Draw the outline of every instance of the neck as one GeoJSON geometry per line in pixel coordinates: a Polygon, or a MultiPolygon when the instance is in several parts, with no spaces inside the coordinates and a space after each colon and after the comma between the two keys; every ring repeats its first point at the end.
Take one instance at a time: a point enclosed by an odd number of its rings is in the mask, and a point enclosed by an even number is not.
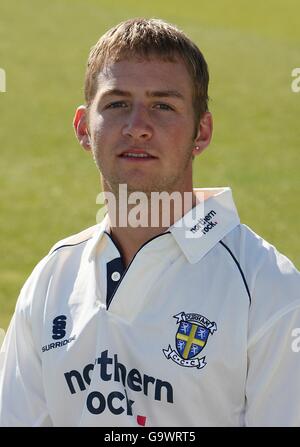
{"type": "MultiPolygon", "coordinates": [[[[111,236],[121,253],[125,266],[127,267],[136,253],[142,245],[154,237],[164,232],[178,220],[182,218],[192,207],[196,206],[199,200],[194,192],[192,190],[182,193],[177,192],[172,195],[173,201],[168,194],[164,197],[153,194],[145,200],[139,200],[133,205],[129,205],[126,198],[126,203],[120,201],[119,197],[113,201],[107,200],[111,236]]],[[[111,197],[112,193],[108,194],[105,192],[106,198],[111,197]]]]}

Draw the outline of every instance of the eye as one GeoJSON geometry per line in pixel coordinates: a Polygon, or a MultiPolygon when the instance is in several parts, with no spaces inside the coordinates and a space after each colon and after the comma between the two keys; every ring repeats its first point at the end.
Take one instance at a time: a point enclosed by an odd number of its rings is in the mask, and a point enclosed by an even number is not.
{"type": "Polygon", "coordinates": [[[127,107],[127,106],[126,102],[122,101],[117,101],[112,103],[111,103],[106,106],[105,108],[113,109],[116,108],[123,108],[127,107]]]}
{"type": "Polygon", "coordinates": [[[159,109],[160,110],[175,110],[172,107],[167,104],[163,103],[158,103],[157,105],[156,103],[154,107],[159,109]]]}

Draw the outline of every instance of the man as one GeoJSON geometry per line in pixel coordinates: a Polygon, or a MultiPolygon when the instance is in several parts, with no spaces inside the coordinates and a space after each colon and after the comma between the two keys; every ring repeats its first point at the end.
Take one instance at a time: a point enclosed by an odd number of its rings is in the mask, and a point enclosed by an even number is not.
{"type": "Polygon", "coordinates": [[[0,382],[0,425],[5,426],[294,426],[300,425],[300,357],[292,348],[292,331],[300,325],[300,275],[290,261],[240,222],[229,188],[192,190],[192,160],[209,145],[212,133],[212,118],[207,105],[208,70],[203,56],[197,47],[178,29],[160,20],[133,19],[122,23],[106,33],[92,49],[89,57],[85,85],[86,105],[77,109],[74,121],[75,132],[81,145],[92,153],[102,177],[102,184],[108,203],[108,213],[100,224],[58,243],[37,266],[23,287],[3,347],[2,372],[0,382]],[[133,201],[124,203],[119,190],[126,185],[128,195],[141,194],[143,204],[135,214],[133,201]],[[162,193],[174,199],[156,210],[156,225],[151,224],[155,213],[154,193],[162,193]],[[135,225],[144,212],[144,225],[135,225]]]}

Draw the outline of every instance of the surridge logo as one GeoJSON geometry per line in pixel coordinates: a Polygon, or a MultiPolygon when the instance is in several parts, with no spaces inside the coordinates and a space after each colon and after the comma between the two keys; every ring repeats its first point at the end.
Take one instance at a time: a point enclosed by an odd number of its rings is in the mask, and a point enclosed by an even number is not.
{"type": "Polygon", "coordinates": [[[66,330],[66,323],[67,317],[64,315],[60,315],[53,319],[53,328],[52,332],[53,332],[52,338],[55,340],[57,340],[61,339],[65,337],[66,333],[65,328],[66,330]]]}
{"type": "Polygon", "coordinates": [[[179,325],[175,338],[177,353],[169,344],[168,349],[163,349],[163,353],[168,360],[170,359],[180,366],[189,367],[197,367],[197,369],[201,369],[206,365],[205,356],[200,358],[196,357],[202,350],[205,346],[209,335],[214,333],[217,329],[216,323],[210,321],[205,317],[199,314],[193,313],[187,313],[181,312],[172,318],[176,318],[179,325]]]}
{"type": "Polygon", "coordinates": [[[64,346],[69,343],[75,340],[76,336],[77,335],[74,335],[68,339],[62,340],[66,335],[66,322],[67,318],[66,315],[59,315],[53,319],[52,334],[52,339],[57,340],[61,340],[54,343],[51,343],[42,347],[42,352],[48,351],[52,349],[58,348],[64,346]]]}

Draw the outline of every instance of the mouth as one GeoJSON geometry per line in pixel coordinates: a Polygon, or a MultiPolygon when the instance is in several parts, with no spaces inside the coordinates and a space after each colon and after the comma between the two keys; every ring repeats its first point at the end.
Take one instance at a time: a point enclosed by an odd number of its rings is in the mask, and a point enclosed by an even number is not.
{"type": "Polygon", "coordinates": [[[150,154],[147,151],[143,150],[139,150],[135,149],[133,150],[129,150],[125,151],[119,155],[120,158],[131,161],[138,161],[143,162],[157,159],[159,157],[156,157],[150,154]]]}

